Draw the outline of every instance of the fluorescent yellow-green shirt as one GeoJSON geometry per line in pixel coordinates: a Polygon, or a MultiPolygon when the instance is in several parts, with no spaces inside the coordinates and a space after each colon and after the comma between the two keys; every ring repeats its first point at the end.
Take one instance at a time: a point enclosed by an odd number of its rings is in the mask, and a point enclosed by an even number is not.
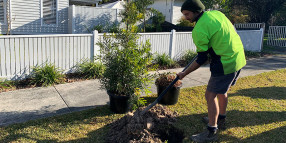
{"type": "Polygon", "coordinates": [[[202,15],[197,22],[192,32],[192,37],[195,44],[197,48],[197,52],[205,52],[212,48],[215,54],[219,56],[222,64],[224,74],[232,73],[239,70],[246,65],[246,61],[244,51],[243,45],[240,38],[232,24],[224,14],[218,11],[205,11],[202,15]]]}

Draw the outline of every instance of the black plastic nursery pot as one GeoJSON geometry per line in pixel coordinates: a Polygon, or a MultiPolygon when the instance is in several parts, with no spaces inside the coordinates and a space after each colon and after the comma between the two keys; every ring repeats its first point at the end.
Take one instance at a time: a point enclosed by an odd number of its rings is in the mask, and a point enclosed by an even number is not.
{"type": "MultiPolygon", "coordinates": [[[[181,86],[175,87],[174,86],[170,88],[158,103],[160,104],[167,105],[173,105],[177,103],[178,101],[180,90],[181,86]]],[[[157,92],[158,96],[169,86],[163,86],[157,85],[157,92]]]]}
{"type": "Polygon", "coordinates": [[[119,96],[114,93],[107,91],[108,95],[109,95],[110,103],[110,108],[112,112],[120,114],[127,113],[130,109],[130,104],[129,102],[130,96],[119,96]]]}

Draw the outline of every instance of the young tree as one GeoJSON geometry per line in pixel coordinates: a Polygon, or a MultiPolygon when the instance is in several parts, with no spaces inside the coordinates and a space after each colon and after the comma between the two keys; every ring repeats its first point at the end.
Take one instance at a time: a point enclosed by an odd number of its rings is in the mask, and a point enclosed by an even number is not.
{"type": "Polygon", "coordinates": [[[138,10],[134,2],[132,1],[130,2],[126,2],[124,6],[124,10],[125,11],[121,12],[122,20],[123,23],[124,21],[127,30],[129,30],[135,25],[137,21],[143,18],[143,16],[138,10]]]}
{"type": "Polygon", "coordinates": [[[149,9],[148,11],[148,6],[152,5],[154,2],[154,0],[135,0],[135,4],[139,12],[139,13],[143,14],[143,32],[145,32],[146,24],[146,18],[151,11],[149,9]]]}

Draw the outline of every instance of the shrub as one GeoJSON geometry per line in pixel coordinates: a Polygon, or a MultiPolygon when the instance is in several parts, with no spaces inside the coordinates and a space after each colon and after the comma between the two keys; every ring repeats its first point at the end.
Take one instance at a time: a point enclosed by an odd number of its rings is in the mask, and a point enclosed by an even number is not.
{"type": "Polygon", "coordinates": [[[12,89],[16,88],[16,83],[13,81],[9,80],[1,81],[0,79],[0,92],[12,89]]]}
{"type": "Polygon", "coordinates": [[[171,67],[175,66],[175,61],[170,58],[170,56],[164,53],[162,54],[157,54],[154,60],[154,63],[159,65],[161,67],[171,67]]]}
{"type": "Polygon", "coordinates": [[[185,54],[182,56],[182,60],[187,61],[185,62],[190,62],[197,54],[197,53],[191,50],[187,50],[185,54]]]}
{"type": "Polygon", "coordinates": [[[100,77],[102,77],[104,71],[104,67],[102,63],[89,60],[85,60],[85,61],[78,65],[78,72],[84,76],[84,78],[90,79],[94,79],[100,77]]]}
{"type": "Polygon", "coordinates": [[[246,58],[256,58],[261,57],[261,53],[259,52],[245,51],[245,54],[246,58]]]}
{"type": "Polygon", "coordinates": [[[151,82],[152,76],[148,74],[149,66],[153,58],[151,51],[151,45],[149,41],[141,44],[136,44],[139,36],[136,32],[136,27],[130,27],[131,29],[124,30],[120,30],[120,32],[115,34],[109,35],[104,34],[103,40],[101,40],[98,44],[100,47],[100,58],[105,67],[106,67],[103,76],[100,80],[103,88],[116,94],[119,95],[131,96],[131,98],[136,98],[135,91],[136,93],[137,89],[147,91],[146,85],[151,82]]]}
{"type": "Polygon", "coordinates": [[[49,86],[54,84],[63,83],[64,81],[64,76],[59,69],[54,66],[56,65],[46,63],[44,66],[37,66],[32,69],[33,70],[31,74],[31,84],[33,84],[39,86],[49,86]]]}
{"type": "Polygon", "coordinates": [[[195,22],[192,23],[188,20],[184,18],[186,17],[181,17],[183,18],[179,19],[178,24],[176,24],[177,26],[190,27],[194,27],[195,26],[195,22]]]}

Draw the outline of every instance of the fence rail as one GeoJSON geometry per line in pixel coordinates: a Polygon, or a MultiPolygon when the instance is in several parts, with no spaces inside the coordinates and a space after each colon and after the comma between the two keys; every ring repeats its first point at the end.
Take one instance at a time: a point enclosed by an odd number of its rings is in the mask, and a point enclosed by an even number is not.
{"type": "MultiPolygon", "coordinates": [[[[32,67],[42,65],[45,63],[53,63],[57,67],[63,70],[65,73],[74,71],[74,67],[83,60],[88,59],[92,60],[94,56],[98,54],[99,47],[96,44],[99,39],[102,38],[103,34],[98,34],[98,32],[94,30],[93,34],[75,34],[53,35],[28,35],[6,36],[0,36],[0,78],[16,80],[17,79],[24,78],[31,73],[32,67]]],[[[161,54],[165,53],[175,60],[180,58],[186,50],[197,50],[193,42],[191,32],[177,32],[174,30],[170,32],[154,33],[140,33],[141,36],[138,42],[142,42],[149,40],[151,44],[151,52],[161,54]]],[[[261,50],[261,38],[262,30],[249,30],[247,31],[238,31],[243,43],[245,50],[256,51],[261,50]]]]}
{"type": "Polygon", "coordinates": [[[268,36],[267,45],[282,47],[286,47],[286,26],[269,26],[268,36]]]}
{"type": "Polygon", "coordinates": [[[25,36],[27,35],[19,36],[0,36],[0,77],[4,77],[10,79],[14,79],[23,78],[27,76],[31,72],[31,68],[38,65],[42,65],[44,63],[52,63],[59,67],[67,72],[67,70],[71,70],[74,65],[82,59],[88,58],[92,55],[91,50],[91,44],[92,34],[83,34],[79,35],[73,34],[74,35],[69,34],[65,35],[39,35],[25,36]]]}
{"type": "Polygon", "coordinates": [[[266,27],[265,26],[265,24],[263,23],[238,23],[233,25],[237,28],[257,28],[258,29],[266,27]]]}

